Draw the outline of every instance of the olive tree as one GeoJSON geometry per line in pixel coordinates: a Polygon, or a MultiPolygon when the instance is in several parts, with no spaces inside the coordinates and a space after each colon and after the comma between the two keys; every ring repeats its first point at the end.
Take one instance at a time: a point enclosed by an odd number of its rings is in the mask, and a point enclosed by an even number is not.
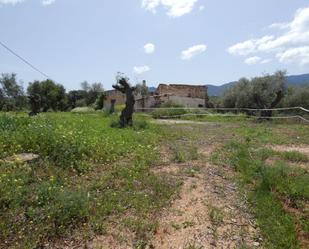
{"type": "Polygon", "coordinates": [[[134,92],[136,88],[131,86],[129,82],[129,79],[125,77],[120,74],[118,74],[117,79],[116,77],[117,83],[112,87],[116,90],[117,90],[126,95],[126,99],[125,108],[122,110],[120,118],[120,127],[124,128],[124,127],[133,125],[133,116],[135,101],[134,92]]]}
{"type": "Polygon", "coordinates": [[[25,108],[27,104],[27,99],[24,93],[23,87],[22,87],[21,83],[18,83],[17,80],[16,74],[12,73],[13,74],[2,74],[0,78],[0,106],[1,110],[7,111],[11,111],[20,110],[25,108]]]}
{"type": "MultiPolygon", "coordinates": [[[[285,95],[286,91],[286,71],[278,71],[272,75],[266,75],[262,77],[257,77],[252,79],[252,88],[254,101],[257,107],[261,109],[272,109],[276,107],[281,101],[285,95]]],[[[266,110],[261,112],[261,117],[272,117],[272,110],[266,110]]]]}
{"type": "Polygon", "coordinates": [[[101,92],[98,97],[95,103],[95,110],[102,110],[104,107],[105,101],[107,97],[105,92],[101,92]]]}
{"type": "Polygon", "coordinates": [[[98,82],[99,83],[94,83],[90,84],[86,81],[85,81],[81,83],[81,87],[84,92],[85,92],[85,102],[87,106],[94,105],[100,95],[104,92],[104,89],[102,83],[98,82]]]}
{"type": "Polygon", "coordinates": [[[227,90],[225,92],[223,96],[223,103],[224,107],[231,108],[245,108],[254,107],[254,102],[252,94],[253,94],[252,90],[252,86],[251,81],[245,78],[241,78],[238,82],[227,90]]]}
{"type": "Polygon", "coordinates": [[[287,107],[303,107],[307,109],[309,109],[309,86],[303,86],[301,87],[292,87],[288,88],[287,93],[283,101],[282,106],[287,107]]]}
{"type": "Polygon", "coordinates": [[[65,111],[67,107],[67,98],[66,94],[65,89],[61,84],[57,84],[51,80],[48,79],[44,81],[35,81],[29,84],[27,91],[30,101],[31,108],[33,113],[37,113],[38,111],[47,112],[48,110],[59,111],[65,111]]]}
{"type": "MultiPolygon", "coordinates": [[[[265,75],[261,77],[257,77],[250,79],[243,78],[238,81],[235,85],[230,88],[224,93],[223,100],[223,106],[230,108],[247,108],[270,109],[275,108],[281,101],[285,95],[286,91],[286,71],[278,71],[271,75],[265,75]]],[[[262,117],[272,117],[272,110],[264,110],[260,112],[262,117]]]]}

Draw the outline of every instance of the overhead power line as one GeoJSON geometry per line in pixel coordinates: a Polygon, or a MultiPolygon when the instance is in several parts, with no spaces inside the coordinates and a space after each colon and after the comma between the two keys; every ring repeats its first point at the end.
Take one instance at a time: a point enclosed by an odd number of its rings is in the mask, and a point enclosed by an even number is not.
{"type": "Polygon", "coordinates": [[[10,52],[11,53],[21,60],[33,69],[45,77],[49,79],[52,79],[49,76],[40,70],[28,61],[21,56],[19,55],[7,46],[2,42],[0,40],[0,45],[10,52]]]}

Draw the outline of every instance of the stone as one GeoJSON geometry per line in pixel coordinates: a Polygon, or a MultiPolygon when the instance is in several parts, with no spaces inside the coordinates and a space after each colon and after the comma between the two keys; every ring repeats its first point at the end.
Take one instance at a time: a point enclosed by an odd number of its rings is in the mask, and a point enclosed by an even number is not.
{"type": "Polygon", "coordinates": [[[252,244],[256,247],[257,247],[261,244],[259,242],[255,242],[252,244]]]}
{"type": "Polygon", "coordinates": [[[12,156],[5,159],[3,160],[6,162],[12,162],[10,163],[17,162],[30,162],[38,159],[39,157],[39,155],[31,153],[19,153],[21,154],[16,154],[12,156]]]}

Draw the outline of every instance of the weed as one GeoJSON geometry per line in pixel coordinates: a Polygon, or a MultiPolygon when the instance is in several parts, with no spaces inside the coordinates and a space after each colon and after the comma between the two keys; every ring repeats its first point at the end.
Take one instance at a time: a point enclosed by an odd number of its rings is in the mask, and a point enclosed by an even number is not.
{"type": "Polygon", "coordinates": [[[189,227],[193,227],[195,223],[192,221],[186,221],[182,223],[183,228],[185,229],[189,227]]]}
{"type": "Polygon", "coordinates": [[[38,154],[42,159],[30,164],[17,162],[8,164],[4,161],[0,161],[0,247],[17,248],[41,248],[45,243],[67,235],[86,226],[87,233],[103,234],[107,232],[106,219],[114,214],[131,213],[135,217],[134,221],[127,223],[129,228],[136,233],[136,243],[142,244],[154,230],[155,225],[150,216],[167,204],[177,189],[178,182],[163,176],[157,176],[150,172],[150,166],[158,162],[159,154],[156,145],[160,139],[167,139],[167,135],[161,133],[161,129],[154,125],[148,124],[145,119],[136,117],[138,127],[133,129],[114,129],[109,126],[112,116],[105,117],[102,113],[96,113],[91,115],[66,113],[46,113],[30,119],[24,115],[0,114],[0,159],[16,154],[25,152],[38,154]],[[126,158],[130,160],[120,160],[126,158]]]}
{"type": "Polygon", "coordinates": [[[183,227],[182,226],[176,223],[172,223],[171,225],[175,230],[179,230],[183,227]]]}
{"type": "Polygon", "coordinates": [[[177,163],[181,163],[186,162],[187,159],[186,158],[185,151],[181,149],[176,149],[175,152],[174,161],[177,163]]]}
{"type": "Polygon", "coordinates": [[[196,166],[191,166],[193,167],[186,167],[181,169],[181,172],[190,177],[195,177],[197,173],[201,172],[200,171],[200,167],[196,166]]]}
{"type": "Polygon", "coordinates": [[[236,249],[248,249],[253,248],[245,244],[242,244],[238,246],[237,245],[236,249]]]}
{"type": "Polygon", "coordinates": [[[186,244],[184,248],[185,249],[203,249],[203,246],[200,245],[196,242],[190,242],[186,244]]]}
{"type": "Polygon", "coordinates": [[[197,147],[192,145],[192,144],[189,145],[185,144],[187,145],[176,144],[172,149],[174,152],[174,161],[177,163],[183,163],[187,161],[193,160],[197,160],[199,156],[198,153],[197,147]]]}
{"type": "Polygon", "coordinates": [[[298,162],[308,162],[309,160],[307,156],[297,151],[289,151],[285,152],[281,152],[281,154],[282,158],[288,161],[300,163],[298,162]]]}
{"type": "Polygon", "coordinates": [[[276,153],[267,149],[258,150],[252,149],[252,142],[243,143],[235,142],[230,142],[225,148],[225,155],[229,155],[227,160],[240,174],[240,178],[243,187],[252,189],[249,199],[254,207],[256,218],[264,236],[267,240],[268,246],[272,248],[299,248],[293,216],[285,211],[280,199],[287,198],[293,202],[299,200],[309,198],[309,176],[304,170],[292,168],[287,165],[283,162],[277,162],[273,167],[265,166],[264,161],[267,157],[271,156],[276,153]]]}
{"type": "Polygon", "coordinates": [[[222,223],[223,222],[224,214],[218,207],[215,207],[210,205],[208,206],[209,208],[209,217],[211,221],[213,224],[218,225],[222,223]]]}

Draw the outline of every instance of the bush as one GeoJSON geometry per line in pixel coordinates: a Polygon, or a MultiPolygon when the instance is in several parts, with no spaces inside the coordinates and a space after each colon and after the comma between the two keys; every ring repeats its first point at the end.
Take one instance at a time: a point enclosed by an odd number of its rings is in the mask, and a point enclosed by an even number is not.
{"type": "MultiPolygon", "coordinates": [[[[279,161],[274,165],[270,166],[266,164],[265,160],[271,156],[278,155],[290,161],[297,161],[305,159],[297,153],[293,153],[283,154],[267,149],[256,150],[249,140],[245,143],[235,141],[228,144],[220,154],[224,155],[228,155],[228,159],[225,158],[227,164],[232,164],[239,173],[242,185],[246,191],[249,191],[249,199],[254,209],[258,224],[265,238],[267,239],[266,244],[268,248],[299,248],[299,244],[297,238],[297,232],[295,224],[300,223],[306,230],[306,223],[302,222],[303,216],[289,213],[283,205],[288,205],[294,208],[297,207],[298,203],[305,202],[309,199],[309,175],[305,170],[289,166],[285,161],[279,161]]],[[[222,163],[219,158],[214,158],[218,163],[222,163]]]]}
{"type": "MultiPolygon", "coordinates": [[[[143,221],[147,224],[151,224],[151,219],[159,209],[169,201],[176,189],[176,181],[172,181],[166,177],[157,176],[150,171],[150,166],[158,162],[159,153],[156,147],[162,135],[155,125],[149,127],[145,119],[137,119],[136,127],[125,129],[111,129],[109,125],[110,119],[99,114],[89,115],[74,115],[70,113],[43,113],[34,118],[18,115],[0,114],[0,160],[13,154],[26,152],[38,154],[40,159],[30,164],[21,162],[11,163],[0,161],[0,248],[44,248],[48,242],[50,248],[57,248],[53,243],[61,244],[62,238],[75,241],[76,237],[87,240],[91,236],[104,233],[107,221],[132,214],[138,223],[143,221]],[[139,132],[134,130],[146,129],[139,132]],[[117,218],[111,215],[118,214],[117,218]]],[[[147,226],[141,226],[138,230],[142,234],[150,233],[147,226]]]]}
{"type": "Polygon", "coordinates": [[[177,117],[187,113],[186,109],[182,105],[176,104],[170,101],[168,101],[161,106],[162,109],[159,108],[152,112],[152,117],[156,119],[160,118],[171,117],[177,117]],[[168,109],[163,109],[165,108],[170,108],[168,109]]]}
{"type": "Polygon", "coordinates": [[[303,86],[305,87],[291,87],[288,89],[287,94],[282,104],[283,107],[303,107],[307,109],[309,109],[309,87],[307,86],[303,86]]]}

